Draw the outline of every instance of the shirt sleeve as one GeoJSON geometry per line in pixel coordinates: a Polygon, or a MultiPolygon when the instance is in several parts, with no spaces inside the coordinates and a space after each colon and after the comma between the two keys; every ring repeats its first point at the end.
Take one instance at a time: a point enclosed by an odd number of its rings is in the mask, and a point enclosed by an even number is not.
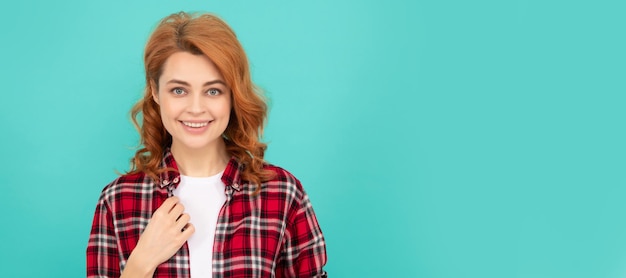
{"type": "Polygon", "coordinates": [[[96,208],[86,253],[87,263],[87,277],[120,277],[120,270],[118,246],[114,229],[113,221],[111,212],[103,198],[101,198],[96,208]]]}
{"type": "Polygon", "coordinates": [[[323,268],[327,261],[325,241],[312,207],[312,206],[307,194],[303,194],[299,203],[292,207],[290,219],[286,228],[284,245],[281,254],[282,260],[285,267],[284,272],[284,277],[328,277],[323,268]]]}

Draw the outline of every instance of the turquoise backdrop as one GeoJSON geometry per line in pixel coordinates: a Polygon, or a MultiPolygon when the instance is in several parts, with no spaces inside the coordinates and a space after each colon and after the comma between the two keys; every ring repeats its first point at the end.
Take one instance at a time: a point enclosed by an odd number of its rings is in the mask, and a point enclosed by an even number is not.
{"type": "Polygon", "coordinates": [[[142,54],[146,38],[161,17],[180,10],[216,12],[233,26],[249,55],[254,79],[272,100],[265,140],[270,144],[266,159],[289,170],[300,178],[310,196],[328,243],[328,271],[332,277],[519,278],[626,278],[626,27],[625,1],[484,0],[400,1],[207,1],[117,0],[15,1],[0,2],[0,106],[1,248],[0,277],[81,277],[85,275],[85,251],[93,213],[101,188],[126,169],[138,139],[127,114],[143,89],[142,54]]]}

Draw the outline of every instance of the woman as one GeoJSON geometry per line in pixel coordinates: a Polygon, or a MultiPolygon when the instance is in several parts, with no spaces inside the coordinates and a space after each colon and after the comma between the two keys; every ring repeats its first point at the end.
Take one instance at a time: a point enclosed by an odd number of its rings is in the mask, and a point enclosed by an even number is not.
{"type": "Polygon", "coordinates": [[[309,200],[298,180],[284,169],[265,163],[263,159],[266,145],[259,141],[267,111],[266,103],[255,91],[251,80],[246,56],[233,31],[219,18],[206,14],[195,16],[180,12],[164,18],[149,39],[145,51],[146,89],[143,97],[132,109],[133,121],[140,129],[142,147],[133,157],[131,171],[115,180],[104,188],[96,209],[87,250],[87,273],[89,277],[223,277],[323,277],[327,274],[322,269],[326,262],[325,242],[309,200]]]}

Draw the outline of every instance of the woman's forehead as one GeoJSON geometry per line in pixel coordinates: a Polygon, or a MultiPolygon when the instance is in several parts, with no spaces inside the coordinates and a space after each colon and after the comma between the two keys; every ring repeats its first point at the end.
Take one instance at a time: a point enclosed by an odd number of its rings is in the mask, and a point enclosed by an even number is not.
{"type": "Polygon", "coordinates": [[[182,81],[191,84],[205,84],[203,83],[219,80],[223,82],[225,80],[216,66],[206,55],[197,55],[186,52],[178,52],[171,55],[166,61],[163,66],[162,72],[159,83],[164,84],[172,80],[182,81]]]}

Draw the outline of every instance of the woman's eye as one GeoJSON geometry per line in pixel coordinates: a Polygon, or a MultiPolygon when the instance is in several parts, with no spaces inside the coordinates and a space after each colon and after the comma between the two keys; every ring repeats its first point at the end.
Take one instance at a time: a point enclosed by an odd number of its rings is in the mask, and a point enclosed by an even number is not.
{"type": "Polygon", "coordinates": [[[177,95],[181,95],[185,93],[185,91],[181,88],[175,88],[172,90],[173,94],[177,95]]]}
{"type": "Polygon", "coordinates": [[[220,90],[216,89],[209,89],[207,92],[208,95],[215,96],[220,94],[221,92],[220,90]]]}

